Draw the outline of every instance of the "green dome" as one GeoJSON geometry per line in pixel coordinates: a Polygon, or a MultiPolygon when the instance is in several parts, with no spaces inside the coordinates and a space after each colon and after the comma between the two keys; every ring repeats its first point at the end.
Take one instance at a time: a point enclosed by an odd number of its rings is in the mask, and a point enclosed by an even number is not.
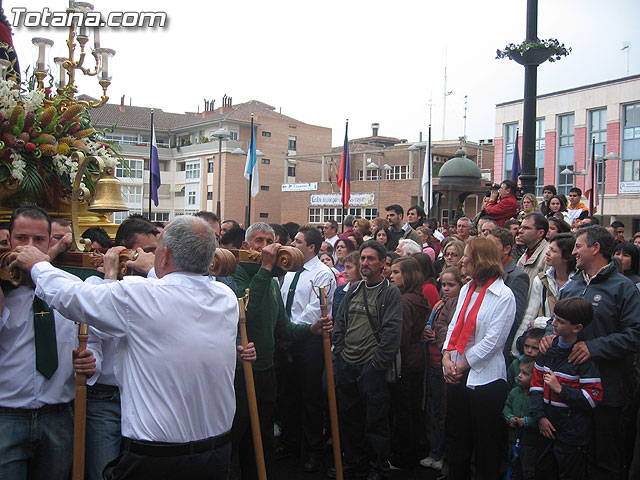
{"type": "Polygon", "coordinates": [[[464,149],[459,149],[456,153],[455,157],[445,162],[440,169],[439,174],[441,181],[448,177],[455,177],[459,179],[462,177],[469,179],[481,179],[482,177],[480,168],[471,160],[466,157],[464,149]]]}

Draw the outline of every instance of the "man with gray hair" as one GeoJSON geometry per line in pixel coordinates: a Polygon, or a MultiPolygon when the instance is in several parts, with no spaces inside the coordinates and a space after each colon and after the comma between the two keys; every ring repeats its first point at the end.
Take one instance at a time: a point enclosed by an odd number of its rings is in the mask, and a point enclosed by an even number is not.
{"type": "Polygon", "coordinates": [[[467,217],[462,217],[457,220],[456,227],[456,232],[463,242],[467,242],[471,235],[472,225],[473,227],[472,221],[467,217]]]}
{"type": "MultiPolygon", "coordinates": [[[[289,321],[280,293],[280,288],[273,276],[279,274],[276,265],[277,254],[281,244],[274,243],[275,233],[271,226],[261,221],[251,225],[247,230],[243,248],[250,248],[261,252],[261,264],[240,262],[237,266],[233,277],[238,287],[238,295],[243,296],[249,289],[249,299],[246,315],[246,326],[249,340],[255,344],[257,359],[253,366],[253,373],[259,412],[262,440],[266,467],[269,474],[274,457],[274,412],[276,400],[276,379],[273,362],[276,339],[291,340],[298,340],[322,333],[322,322],[317,321],[312,325],[298,325],[289,321]]],[[[240,467],[243,480],[257,478],[254,452],[250,426],[249,410],[243,369],[238,367],[235,378],[236,396],[236,413],[232,427],[234,459],[237,451],[239,455],[240,467]]]]}
{"type": "MultiPolygon", "coordinates": [[[[231,449],[231,427],[235,408],[233,383],[235,370],[238,309],[237,301],[230,289],[206,276],[215,252],[215,232],[204,220],[190,216],[182,216],[172,220],[160,235],[153,266],[147,277],[129,276],[120,281],[91,284],[52,266],[47,255],[32,246],[19,247],[13,262],[29,273],[36,286],[36,295],[69,318],[88,323],[104,333],[119,339],[117,377],[122,396],[122,454],[105,468],[104,479],[157,478],[173,479],[200,478],[227,479],[231,449]]],[[[118,267],[118,256],[123,247],[114,247],[105,257],[105,276],[111,276],[118,267]]]]}
{"type": "Polygon", "coordinates": [[[402,257],[403,256],[408,256],[422,252],[420,245],[413,240],[409,239],[401,239],[399,242],[395,252],[402,257]]]}

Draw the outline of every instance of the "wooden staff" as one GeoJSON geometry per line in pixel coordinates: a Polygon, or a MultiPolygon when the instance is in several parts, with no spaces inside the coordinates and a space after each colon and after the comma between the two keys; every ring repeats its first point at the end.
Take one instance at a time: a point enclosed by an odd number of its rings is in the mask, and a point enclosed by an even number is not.
{"type": "MultiPolygon", "coordinates": [[[[257,471],[259,480],[266,480],[267,477],[261,435],[258,410],[252,366],[251,362],[243,360],[243,369],[245,378],[246,390],[248,401],[250,418],[257,471]]],[[[240,313],[239,317],[239,321],[242,345],[248,345],[248,338],[246,326],[246,316],[245,312],[249,301],[249,289],[247,289],[245,297],[238,298],[239,309],[240,313]]]]}
{"type": "MultiPolygon", "coordinates": [[[[337,480],[343,480],[343,474],[338,419],[335,386],[330,337],[328,332],[322,329],[324,357],[327,381],[329,407],[333,449],[334,462],[337,480]]],[[[325,286],[318,287],[321,312],[322,317],[327,317],[327,300],[325,286]]]]}
{"type": "MultiPolygon", "coordinates": [[[[86,381],[86,375],[82,374],[76,374],[75,400],[74,409],[74,432],[73,461],[72,480],[83,480],[85,468],[85,446],[86,424],[86,400],[87,396],[86,381]]],[[[78,329],[78,337],[79,345],[78,350],[81,352],[86,350],[88,335],[88,324],[80,323],[78,329]]]]}

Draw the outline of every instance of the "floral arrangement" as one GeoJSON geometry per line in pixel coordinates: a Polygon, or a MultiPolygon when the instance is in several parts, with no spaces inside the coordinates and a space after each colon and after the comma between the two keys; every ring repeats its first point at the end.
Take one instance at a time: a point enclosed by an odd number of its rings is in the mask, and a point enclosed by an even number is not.
{"type": "Polygon", "coordinates": [[[542,40],[536,37],[531,41],[524,41],[517,45],[510,43],[503,50],[498,49],[496,52],[496,59],[507,58],[512,58],[513,53],[516,52],[520,55],[524,55],[528,51],[532,49],[550,49],[552,53],[548,61],[553,62],[559,60],[563,57],[569,55],[572,49],[560,43],[557,39],[551,38],[544,40],[542,40]]]}
{"type": "MultiPolygon", "coordinates": [[[[120,157],[111,144],[105,142],[103,133],[92,129],[88,107],[76,101],[70,92],[63,92],[51,97],[48,90],[33,88],[33,82],[26,87],[9,80],[0,80],[0,185],[15,188],[22,200],[49,203],[56,207],[62,198],[70,198],[78,166],[71,156],[76,151],[89,155],[102,156],[108,166],[116,167],[120,157]]],[[[89,173],[82,181],[92,194],[94,183],[89,173]]],[[[94,174],[97,167],[90,165],[87,170],[94,174]]]]}

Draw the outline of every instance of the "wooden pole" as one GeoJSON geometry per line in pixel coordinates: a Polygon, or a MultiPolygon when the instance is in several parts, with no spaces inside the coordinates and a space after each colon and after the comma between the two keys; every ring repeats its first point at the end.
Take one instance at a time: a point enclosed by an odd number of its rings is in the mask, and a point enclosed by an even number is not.
{"type": "MultiPolygon", "coordinates": [[[[336,480],[343,480],[343,473],[341,455],[340,439],[338,421],[337,407],[334,374],[332,360],[331,343],[329,334],[324,328],[322,332],[323,340],[323,346],[327,383],[329,404],[330,420],[332,436],[332,443],[336,476],[336,480]]],[[[327,304],[325,287],[319,287],[319,293],[321,312],[323,317],[327,317],[327,304]]]]}
{"type": "MultiPolygon", "coordinates": [[[[252,366],[251,362],[243,360],[243,366],[249,409],[257,471],[259,480],[266,480],[267,478],[260,427],[258,410],[252,366]]],[[[240,315],[239,320],[242,346],[249,344],[246,326],[245,301],[246,297],[238,299],[240,315]]]]}
{"type": "MultiPolygon", "coordinates": [[[[87,396],[86,385],[86,375],[82,374],[76,374],[75,404],[74,413],[74,435],[72,480],[83,480],[85,467],[85,447],[86,425],[86,400],[87,396]]],[[[78,350],[81,352],[86,350],[88,335],[88,324],[80,323],[78,329],[78,339],[79,345],[78,350]]]]}

